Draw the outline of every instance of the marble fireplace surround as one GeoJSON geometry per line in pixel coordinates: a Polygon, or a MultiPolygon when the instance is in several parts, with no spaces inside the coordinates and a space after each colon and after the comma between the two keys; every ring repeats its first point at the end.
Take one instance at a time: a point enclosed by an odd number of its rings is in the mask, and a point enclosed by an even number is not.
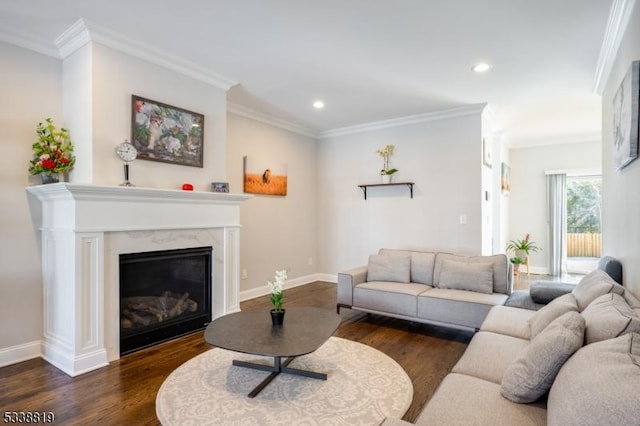
{"type": "Polygon", "coordinates": [[[42,357],[69,375],[75,376],[104,366],[120,357],[119,337],[119,254],[209,246],[213,247],[212,287],[212,314],[214,318],[239,310],[239,262],[240,220],[239,207],[250,195],[128,187],[117,187],[86,184],[59,183],[27,187],[36,226],[41,230],[41,255],[43,282],[43,334],[42,357]]]}

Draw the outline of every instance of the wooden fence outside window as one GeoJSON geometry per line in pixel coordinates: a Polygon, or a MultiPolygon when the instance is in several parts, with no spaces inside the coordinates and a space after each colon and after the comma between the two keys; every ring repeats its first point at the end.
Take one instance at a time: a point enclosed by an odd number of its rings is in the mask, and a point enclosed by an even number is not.
{"type": "Polygon", "coordinates": [[[567,257],[594,257],[598,258],[601,257],[601,233],[567,233],[567,257]]]}

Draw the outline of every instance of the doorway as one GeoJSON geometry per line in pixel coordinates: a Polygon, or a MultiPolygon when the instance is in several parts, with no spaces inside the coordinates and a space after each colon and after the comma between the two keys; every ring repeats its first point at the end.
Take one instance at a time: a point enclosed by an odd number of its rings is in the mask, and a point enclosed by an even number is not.
{"type": "Polygon", "coordinates": [[[568,175],[566,185],[567,221],[566,231],[567,253],[567,274],[586,274],[596,269],[598,261],[601,256],[602,247],[601,238],[601,209],[602,201],[601,197],[602,179],[600,175],[590,175],[574,176],[568,175]]]}

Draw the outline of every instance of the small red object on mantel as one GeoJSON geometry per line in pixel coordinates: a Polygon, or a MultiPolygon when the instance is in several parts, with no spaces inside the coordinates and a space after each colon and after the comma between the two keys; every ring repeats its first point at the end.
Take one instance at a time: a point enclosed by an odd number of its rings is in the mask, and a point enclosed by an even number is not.
{"type": "Polygon", "coordinates": [[[192,184],[188,183],[184,183],[182,186],[182,189],[186,191],[193,191],[194,188],[192,184]]]}

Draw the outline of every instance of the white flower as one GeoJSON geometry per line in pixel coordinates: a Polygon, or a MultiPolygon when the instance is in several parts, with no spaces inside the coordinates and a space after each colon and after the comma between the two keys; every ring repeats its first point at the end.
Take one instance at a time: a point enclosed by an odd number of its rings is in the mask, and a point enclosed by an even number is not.
{"type": "Polygon", "coordinates": [[[44,155],[43,153],[40,157],[40,160],[46,160],[50,158],[50,155],[45,153],[44,155]]]}
{"type": "Polygon", "coordinates": [[[282,293],[285,281],[287,280],[287,270],[282,270],[278,271],[275,271],[275,281],[267,281],[268,285],[272,294],[282,293]]]}

